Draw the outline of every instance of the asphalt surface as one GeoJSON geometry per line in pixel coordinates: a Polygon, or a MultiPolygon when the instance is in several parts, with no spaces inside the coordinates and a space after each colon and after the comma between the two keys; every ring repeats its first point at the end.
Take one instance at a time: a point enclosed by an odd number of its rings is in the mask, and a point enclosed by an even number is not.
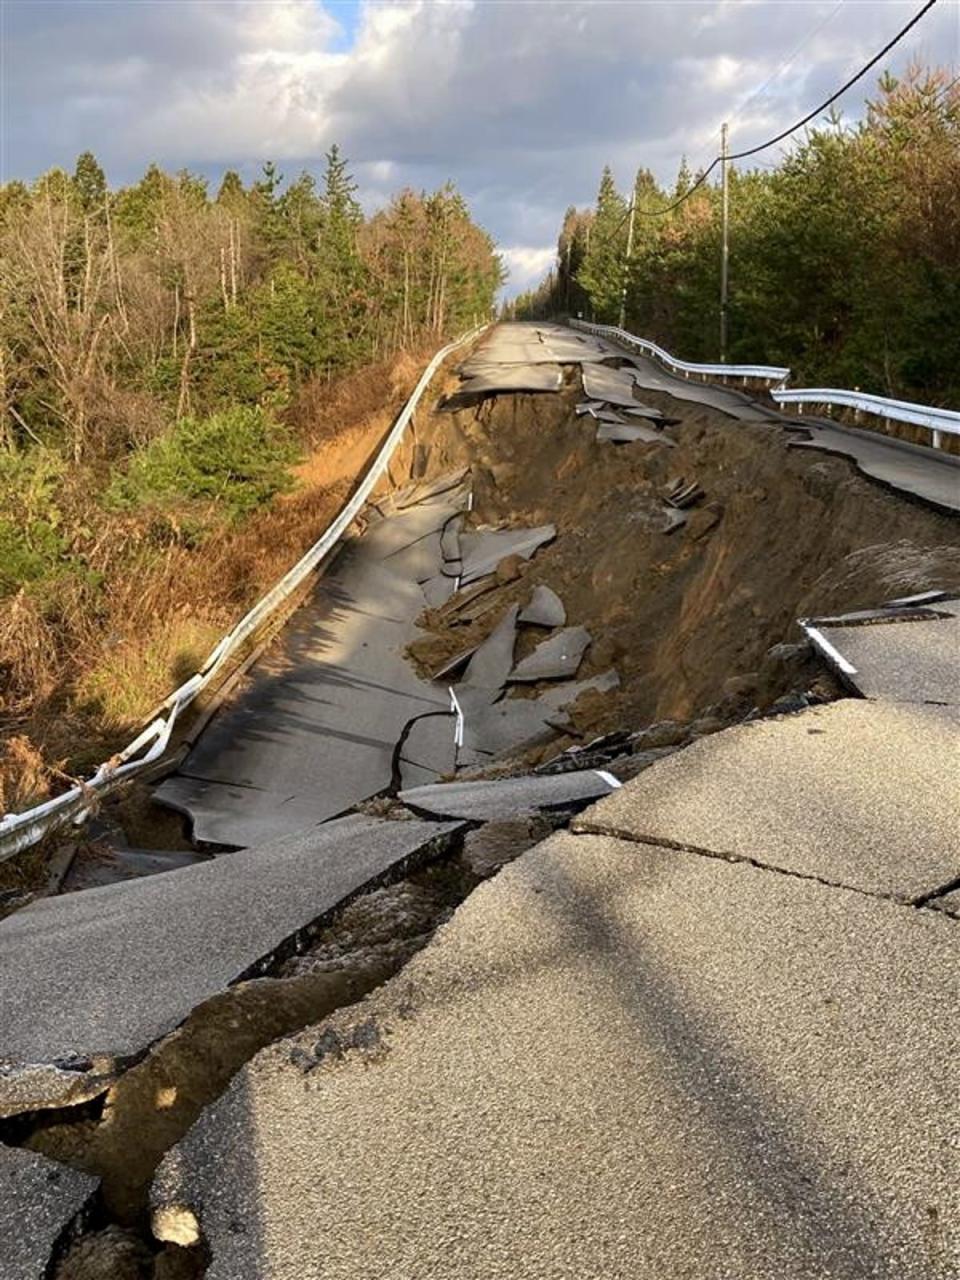
{"type": "Polygon", "coordinates": [[[30,1151],[0,1145],[0,1276],[5,1280],[48,1280],[51,1256],[62,1235],[87,1206],[97,1190],[98,1180],[30,1151]]]}
{"type": "Polygon", "coordinates": [[[892,488],[914,496],[947,511],[960,512],[960,458],[930,447],[915,445],[884,436],[880,433],[838,425],[825,420],[805,417],[789,419],[788,426],[805,430],[811,439],[795,442],[795,447],[813,449],[850,458],[861,472],[892,488]]]}
{"type": "Polygon", "coordinates": [[[855,670],[844,677],[867,698],[878,698],[893,701],[924,702],[955,705],[960,703],[960,616],[944,612],[946,616],[928,619],[882,622],[865,625],[817,626],[820,633],[855,670]]]}
{"type": "Polygon", "coordinates": [[[955,1280],[960,1266],[960,1169],[957,1140],[960,1022],[951,1015],[960,979],[959,924],[949,917],[739,863],[603,837],[563,833],[534,848],[472,894],[430,944],[387,986],[325,1024],[260,1052],[164,1161],[154,1188],[155,1231],[181,1238],[199,1223],[213,1255],[207,1280],[395,1280],[396,1276],[459,1280],[955,1280]]]}
{"type": "Polygon", "coordinates": [[[637,386],[671,395],[678,399],[702,404],[741,421],[770,423],[776,420],[778,412],[755,401],[747,394],[725,386],[679,377],[668,372],[652,358],[634,355],[626,356],[622,348],[619,353],[634,366],[634,379],[637,386]]]}
{"type": "Polygon", "coordinates": [[[638,840],[684,846],[723,856],[749,858],[791,873],[909,901],[928,895],[960,876],[960,711],[956,708],[848,699],[793,715],[751,722],[705,738],[657,764],[573,823],[576,830],[598,830],[638,840]]]}
{"type": "MultiPolygon", "coordinates": [[[[330,573],[319,581],[313,600],[294,616],[277,648],[255,666],[241,697],[218,713],[176,774],[156,788],[155,799],[189,815],[197,840],[243,848],[336,816],[391,785],[394,750],[405,726],[416,716],[449,710],[447,690],[420,679],[403,651],[420,633],[415,622],[427,602],[419,581],[437,574],[442,569],[441,529],[460,508],[461,497],[444,495],[426,504],[390,515],[347,544],[330,573]]],[[[437,715],[426,721],[421,732],[431,736],[430,756],[441,762],[434,779],[454,766],[453,720],[437,715]]]]}
{"type": "Polygon", "coordinates": [[[442,783],[401,791],[399,799],[415,810],[428,816],[488,821],[502,821],[533,816],[544,810],[576,806],[609,794],[618,784],[597,770],[573,770],[555,775],[532,775],[488,781],[442,783]]]}
{"type": "Polygon", "coordinates": [[[165,875],[155,875],[65,896],[41,899],[0,922],[0,972],[25,976],[25,980],[0,983],[0,1116],[79,1100],[101,1093],[117,1070],[181,1023],[195,1007],[253,970],[359,888],[386,877],[410,858],[428,858],[457,828],[456,824],[384,821],[353,816],[165,875]]]}

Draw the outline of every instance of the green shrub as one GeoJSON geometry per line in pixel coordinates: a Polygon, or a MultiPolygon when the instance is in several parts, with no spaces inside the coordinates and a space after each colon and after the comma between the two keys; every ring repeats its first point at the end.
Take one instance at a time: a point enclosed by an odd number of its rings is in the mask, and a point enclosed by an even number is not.
{"type": "Polygon", "coordinates": [[[170,506],[190,500],[216,504],[229,518],[238,518],[270,500],[274,495],[292,487],[293,480],[288,469],[297,456],[289,436],[258,407],[236,406],[201,419],[185,418],[131,460],[124,474],[116,476],[108,491],[107,502],[114,507],[170,506]]]}
{"type": "Polygon", "coordinates": [[[66,542],[61,533],[62,515],[55,499],[65,463],[55,454],[44,447],[15,453],[0,453],[0,561],[0,598],[14,593],[24,586],[54,580],[83,567],[69,555],[66,542]]]}

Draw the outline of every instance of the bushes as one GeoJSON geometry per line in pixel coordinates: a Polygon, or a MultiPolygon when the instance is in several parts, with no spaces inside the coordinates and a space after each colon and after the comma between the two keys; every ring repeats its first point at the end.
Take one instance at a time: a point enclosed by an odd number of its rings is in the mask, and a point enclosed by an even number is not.
{"type": "Polygon", "coordinates": [[[116,476],[108,491],[107,502],[116,509],[152,506],[167,507],[189,502],[215,504],[217,510],[231,519],[240,518],[292,486],[293,480],[288,468],[298,456],[289,436],[258,407],[236,406],[201,419],[185,418],[132,459],[125,473],[116,476]]]}
{"type": "Polygon", "coordinates": [[[65,464],[55,453],[44,449],[37,449],[26,453],[0,453],[0,560],[0,598],[14,594],[22,587],[56,579],[81,567],[70,555],[62,530],[62,515],[55,499],[65,464]]]}

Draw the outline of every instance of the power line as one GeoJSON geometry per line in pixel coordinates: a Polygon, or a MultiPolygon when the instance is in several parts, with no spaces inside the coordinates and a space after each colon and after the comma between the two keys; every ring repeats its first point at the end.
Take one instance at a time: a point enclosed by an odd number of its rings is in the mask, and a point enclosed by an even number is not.
{"type": "Polygon", "coordinates": [[[746,107],[763,95],[766,90],[793,62],[797,56],[824,27],[830,23],[844,5],[845,0],[839,0],[835,6],[804,38],[770,76],[737,107],[730,118],[730,124],[742,117],[746,107]]]}
{"type": "Polygon", "coordinates": [[[733,160],[746,158],[774,145],[805,125],[830,106],[880,61],[924,16],[939,0],[928,0],[905,26],[866,64],[827,99],[795,124],[767,141],[755,147],[733,154],[729,158],[733,160]]]}
{"type": "MultiPolygon", "coordinates": [[[[848,90],[861,79],[899,43],[939,0],[927,0],[920,10],[858,71],[825,100],[795,123],[775,136],[756,146],[727,156],[728,161],[742,159],[752,156],[783,140],[807,124],[835,102],[848,90]]],[[[658,217],[663,216],[685,203],[706,180],[724,157],[717,155],[688,190],[680,197],[664,207],[656,210],[636,210],[637,217],[658,217]]],[[[629,208],[615,228],[600,244],[605,245],[617,235],[629,216],[629,208]]]]}

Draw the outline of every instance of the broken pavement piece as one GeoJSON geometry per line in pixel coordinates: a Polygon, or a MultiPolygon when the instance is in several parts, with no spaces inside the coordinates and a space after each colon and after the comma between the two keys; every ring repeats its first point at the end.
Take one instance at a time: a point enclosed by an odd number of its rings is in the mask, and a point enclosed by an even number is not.
{"type": "Polygon", "coordinates": [[[665,522],[661,532],[665,534],[670,534],[682,527],[687,523],[688,517],[687,513],[681,510],[668,506],[664,506],[662,510],[665,518],[665,522]]]}
{"type": "Polygon", "coordinates": [[[85,1100],[105,1090],[116,1070],[143,1055],[155,1041],[172,1031],[200,1004],[242,978],[262,974],[273,957],[292,947],[313,925],[360,888],[385,879],[412,860],[426,862],[445,847],[458,826],[417,822],[391,822],[352,816],[164,875],[146,877],[80,893],[39,900],[0,922],[0,969],[30,977],[0,986],[0,1116],[85,1100]]]}
{"type": "Polygon", "coordinates": [[[533,816],[541,810],[576,806],[606,795],[617,788],[616,781],[604,776],[602,771],[585,770],[560,773],[552,776],[524,776],[491,781],[457,782],[430,785],[399,793],[399,799],[414,809],[436,816],[486,821],[512,819],[533,816]]]}
{"type": "Polygon", "coordinates": [[[676,443],[657,430],[634,423],[627,423],[601,422],[597,429],[596,438],[597,442],[630,443],[641,442],[663,444],[673,448],[676,443]]]}
{"type": "Polygon", "coordinates": [[[585,651],[591,642],[591,634],[580,625],[563,629],[540,643],[533,652],[519,662],[509,674],[509,682],[533,682],[566,678],[575,676],[585,651]]]}
{"type": "Polygon", "coordinates": [[[696,481],[686,482],[682,477],[670,483],[662,494],[663,499],[668,505],[681,510],[686,509],[693,505],[705,495],[696,481]]]}
{"type": "Polygon", "coordinates": [[[638,403],[634,394],[635,379],[632,370],[618,369],[603,365],[590,365],[582,368],[581,375],[585,395],[590,401],[632,407],[638,403]]]}
{"type": "Polygon", "coordinates": [[[0,1275],[5,1280],[43,1280],[50,1275],[54,1259],[69,1228],[85,1212],[97,1190],[100,1180],[30,1150],[0,1145],[0,1275]]]}
{"type": "Polygon", "coordinates": [[[566,621],[566,610],[560,597],[548,586],[542,584],[536,586],[527,605],[521,610],[518,620],[523,623],[545,627],[563,626],[566,621]]]}
{"type": "Polygon", "coordinates": [[[905,613],[900,610],[881,614],[871,621],[860,614],[803,621],[804,630],[830,666],[866,698],[895,702],[911,702],[955,705],[960,702],[960,618],[948,610],[947,603],[933,609],[919,608],[905,613]]]}
{"type": "Polygon", "coordinates": [[[539,547],[553,540],[556,536],[556,525],[550,524],[529,529],[516,529],[473,531],[462,534],[460,540],[463,563],[462,583],[466,585],[490,573],[494,573],[501,560],[510,555],[517,554],[528,560],[539,547]]]}
{"type": "Polygon", "coordinates": [[[540,699],[504,697],[494,703],[491,699],[491,691],[458,686],[457,694],[464,717],[463,740],[458,756],[460,766],[479,763],[515,750],[550,740],[568,722],[561,709],[540,699]]]}
{"type": "Polygon", "coordinates": [[[475,689],[482,689],[497,693],[504,687],[513,665],[519,607],[515,603],[507,611],[492,632],[477,648],[470,660],[458,689],[468,686],[475,689]]]}

